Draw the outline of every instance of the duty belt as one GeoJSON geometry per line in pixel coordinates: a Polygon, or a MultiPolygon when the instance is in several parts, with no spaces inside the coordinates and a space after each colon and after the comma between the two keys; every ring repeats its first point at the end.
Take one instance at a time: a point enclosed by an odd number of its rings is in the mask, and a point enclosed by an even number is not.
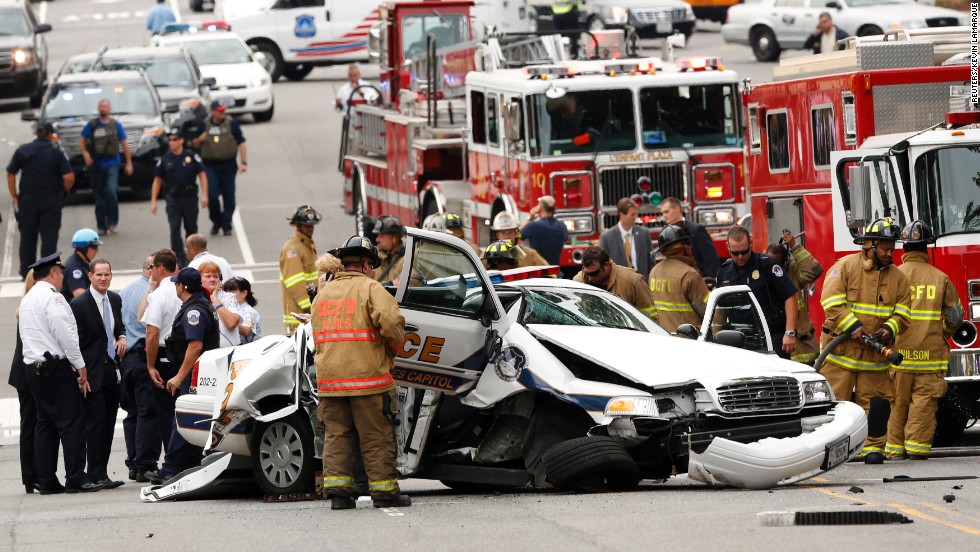
{"type": "Polygon", "coordinates": [[[197,186],[183,186],[168,189],[167,194],[168,196],[179,197],[196,197],[198,192],[197,186]]]}
{"type": "Polygon", "coordinates": [[[67,359],[63,359],[57,356],[53,356],[46,352],[44,355],[46,360],[30,363],[26,363],[26,366],[34,370],[36,375],[44,377],[50,377],[58,367],[59,365],[68,363],[67,359]]]}

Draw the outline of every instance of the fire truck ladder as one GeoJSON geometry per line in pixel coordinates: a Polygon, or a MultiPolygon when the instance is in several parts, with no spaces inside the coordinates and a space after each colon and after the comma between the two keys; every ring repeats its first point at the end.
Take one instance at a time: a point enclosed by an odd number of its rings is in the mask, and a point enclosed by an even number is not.
{"type": "Polygon", "coordinates": [[[529,65],[558,63],[565,60],[565,54],[561,36],[556,34],[539,36],[529,36],[522,34],[506,34],[490,37],[487,44],[482,47],[479,51],[483,59],[483,67],[485,71],[491,71],[502,68],[517,68],[529,65]]]}

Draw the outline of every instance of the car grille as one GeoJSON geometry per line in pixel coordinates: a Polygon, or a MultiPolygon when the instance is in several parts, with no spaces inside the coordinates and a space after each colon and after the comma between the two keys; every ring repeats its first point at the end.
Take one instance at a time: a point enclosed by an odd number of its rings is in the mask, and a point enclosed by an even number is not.
{"type": "Polygon", "coordinates": [[[718,398],[723,410],[730,413],[754,413],[779,410],[795,410],[804,405],[799,382],[793,378],[761,378],[734,381],[718,388],[718,398]]]}
{"type": "Polygon", "coordinates": [[[13,56],[11,52],[7,51],[8,52],[0,52],[0,71],[4,72],[9,71],[13,68],[13,56]]]}
{"type": "Polygon", "coordinates": [[[676,22],[685,21],[687,17],[685,9],[660,8],[642,8],[638,9],[633,9],[632,12],[638,23],[647,24],[653,24],[659,22],[676,22]]]}
{"type": "Polygon", "coordinates": [[[958,18],[954,17],[941,17],[937,18],[932,18],[926,19],[926,23],[928,27],[941,27],[956,26],[960,24],[958,18]]]}
{"type": "MultiPolygon", "coordinates": [[[[640,193],[636,183],[641,176],[648,176],[652,182],[652,190],[660,193],[662,198],[673,197],[683,200],[686,196],[686,163],[659,163],[645,166],[622,166],[600,167],[598,171],[603,229],[613,227],[618,221],[616,206],[619,200],[640,193]]],[[[640,210],[641,214],[659,213],[659,207],[644,206],[640,210]]]]}
{"type": "Polygon", "coordinates": [[[218,92],[223,92],[229,90],[242,90],[247,88],[247,85],[244,84],[240,85],[211,85],[210,90],[218,92]]]}

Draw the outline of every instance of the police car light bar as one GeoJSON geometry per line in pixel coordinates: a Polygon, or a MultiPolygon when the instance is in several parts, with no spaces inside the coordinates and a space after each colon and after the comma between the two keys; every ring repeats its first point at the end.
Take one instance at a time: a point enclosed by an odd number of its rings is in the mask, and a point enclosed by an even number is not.
{"type": "Polygon", "coordinates": [[[231,29],[230,25],[226,21],[222,20],[214,20],[210,21],[207,21],[200,23],[199,28],[200,31],[230,31],[231,29]]]}
{"type": "Polygon", "coordinates": [[[497,284],[536,278],[557,277],[561,269],[557,266],[544,266],[526,267],[499,271],[497,270],[489,270],[488,273],[492,284],[497,284]]]}
{"type": "Polygon", "coordinates": [[[642,74],[650,74],[652,75],[656,73],[656,66],[651,62],[632,62],[628,63],[619,63],[607,64],[605,67],[605,73],[611,76],[622,73],[631,75],[642,74]]]}
{"type": "Polygon", "coordinates": [[[682,71],[686,71],[690,70],[695,71],[703,71],[708,69],[719,70],[724,70],[724,68],[719,57],[707,57],[705,58],[692,58],[682,59],[677,61],[678,68],[682,71]]]}
{"type": "Polygon", "coordinates": [[[538,79],[545,80],[551,77],[560,78],[565,77],[574,76],[577,72],[574,66],[567,66],[546,65],[542,66],[529,66],[525,68],[525,72],[533,79],[538,79]]]}
{"type": "Polygon", "coordinates": [[[191,25],[185,22],[172,22],[174,23],[169,23],[164,26],[161,31],[161,35],[185,33],[192,33],[197,32],[198,28],[191,25]]]}

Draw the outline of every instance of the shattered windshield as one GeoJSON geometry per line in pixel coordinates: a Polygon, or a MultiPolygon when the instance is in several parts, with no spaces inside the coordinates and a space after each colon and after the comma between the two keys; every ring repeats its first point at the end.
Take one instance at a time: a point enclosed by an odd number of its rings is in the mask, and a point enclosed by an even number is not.
{"type": "Polygon", "coordinates": [[[557,98],[549,98],[542,94],[529,96],[529,102],[532,155],[550,156],[555,155],[590,155],[597,152],[633,151],[636,147],[636,127],[632,92],[628,90],[593,90],[580,92],[568,92],[557,98]]]}
{"type": "Polygon", "coordinates": [[[741,144],[741,137],[738,129],[735,87],[731,84],[714,84],[712,85],[644,88],[640,92],[640,103],[643,121],[643,145],[645,149],[652,149],[724,146],[737,146],[741,144]]]}
{"type": "Polygon", "coordinates": [[[937,236],[949,234],[980,231],[980,147],[963,147],[944,148],[933,150],[919,157],[915,163],[915,177],[919,217],[929,223],[937,236]]]}
{"type": "Polygon", "coordinates": [[[646,332],[655,332],[656,324],[647,323],[644,316],[626,303],[621,304],[608,295],[577,289],[541,288],[527,290],[526,301],[522,323],[595,327],[608,327],[646,332]]]}

